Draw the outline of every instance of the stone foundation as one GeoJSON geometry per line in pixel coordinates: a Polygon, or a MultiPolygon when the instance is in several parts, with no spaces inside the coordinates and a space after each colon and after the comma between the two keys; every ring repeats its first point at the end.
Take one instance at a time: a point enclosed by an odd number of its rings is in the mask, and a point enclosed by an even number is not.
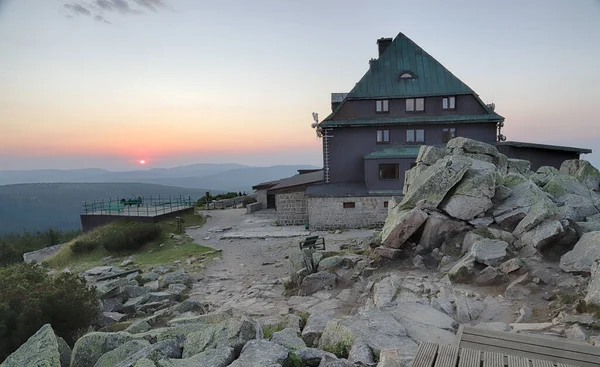
{"type": "Polygon", "coordinates": [[[277,219],[279,225],[305,225],[308,221],[307,205],[304,191],[295,191],[297,192],[279,193],[274,197],[276,198],[277,219]]]}
{"type": "Polygon", "coordinates": [[[393,196],[366,196],[364,197],[307,197],[307,204],[310,230],[324,230],[348,228],[359,228],[378,227],[383,226],[388,214],[388,209],[384,203],[392,204],[393,196]]]}

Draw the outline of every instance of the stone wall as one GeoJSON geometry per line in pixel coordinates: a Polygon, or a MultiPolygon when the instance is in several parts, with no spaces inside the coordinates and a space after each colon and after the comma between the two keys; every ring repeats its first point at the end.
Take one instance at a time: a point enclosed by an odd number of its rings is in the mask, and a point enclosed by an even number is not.
{"type": "Polygon", "coordinates": [[[64,244],[60,244],[51,246],[44,248],[40,250],[24,253],[23,256],[24,262],[29,263],[34,262],[41,263],[42,260],[54,254],[59,251],[64,244]]]}
{"type": "Polygon", "coordinates": [[[276,201],[277,215],[278,225],[302,225],[307,223],[308,219],[306,200],[304,190],[300,191],[281,193],[277,193],[275,197],[276,201]]]}
{"type": "Polygon", "coordinates": [[[260,202],[255,202],[257,203],[252,203],[247,205],[246,207],[247,211],[247,214],[250,214],[262,209],[262,203],[260,202]]]}
{"type": "Polygon", "coordinates": [[[378,226],[382,226],[386,219],[388,212],[385,202],[392,202],[393,197],[389,196],[369,196],[365,197],[307,197],[307,204],[310,230],[325,230],[347,228],[365,228],[378,226]]]}
{"type": "Polygon", "coordinates": [[[265,189],[261,190],[256,190],[256,193],[255,193],[257,201],[260,203],[262,203],[262,208],[266,209],[267,207],[267,190],[265,189]]]}

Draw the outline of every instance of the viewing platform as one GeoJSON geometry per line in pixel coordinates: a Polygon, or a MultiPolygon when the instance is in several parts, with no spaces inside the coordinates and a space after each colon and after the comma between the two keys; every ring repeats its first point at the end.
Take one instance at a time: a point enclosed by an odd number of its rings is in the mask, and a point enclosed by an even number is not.
{"type": "Polygon", "coordinates": [[[112,222],[118,220],[129,220],[154,223],[168,217],[175,217],[187,211],[193,210],[195,202],[190,196],[148,196],[146,197],[136,196],[116,198],[110,198],[107,200],[96,200],[89,202],[84,202],[82,206],[81,221],[83,233],[95,228],[112,222]]]}

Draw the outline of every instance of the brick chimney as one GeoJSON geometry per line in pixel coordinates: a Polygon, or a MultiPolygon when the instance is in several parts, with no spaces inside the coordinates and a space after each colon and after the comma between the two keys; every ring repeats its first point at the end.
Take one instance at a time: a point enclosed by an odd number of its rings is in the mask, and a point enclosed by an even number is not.
{"type": "Polygon", "coordinates": [[[379,55],[380,58],[381,56],[392,42],[393,40],[393,38],[381,38],[377,40],[379,55]]]}

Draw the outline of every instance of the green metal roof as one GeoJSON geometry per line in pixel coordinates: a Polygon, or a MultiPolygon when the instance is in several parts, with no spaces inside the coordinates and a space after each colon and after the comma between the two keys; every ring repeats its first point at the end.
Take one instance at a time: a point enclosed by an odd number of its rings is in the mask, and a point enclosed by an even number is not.
{"type": "Polygon", "coordinates": [[[393,41],[379,58],[372,61],[368,71],[349,93],[347,99],[374,98],[387,97],[391,98],[467,94],[474,94],[473,90],[461,81],[440,63],[410,39],[400,32],[393,41]],[[415,78],[409,79],[400,79],[400,75],[406,72],[413,74],[415,78]]]}
{"type": "Polygon", "coordinates": [[[495,113],[490,114],[476,115],[454,115],[432,116],[416,116],[392,118],[387,118],[363,120],[357,119],[335,120],[325,120],[319,125],[323,128],[340,127],[378,126],[394,125],[403,124],[409,125],[414,124],[434,124],[457,123],[469,123],[494,122],[504,121],[503,117],[495,113]]]}
{"type": "Polygon", "coordinates": [[[400,146],[397,146],[386,148],[379,150],[373,152],[364,156],[364,159],[373,159],[396,158],[416,158],[420,149],[420,145],[404,145],[400,146]]]}

